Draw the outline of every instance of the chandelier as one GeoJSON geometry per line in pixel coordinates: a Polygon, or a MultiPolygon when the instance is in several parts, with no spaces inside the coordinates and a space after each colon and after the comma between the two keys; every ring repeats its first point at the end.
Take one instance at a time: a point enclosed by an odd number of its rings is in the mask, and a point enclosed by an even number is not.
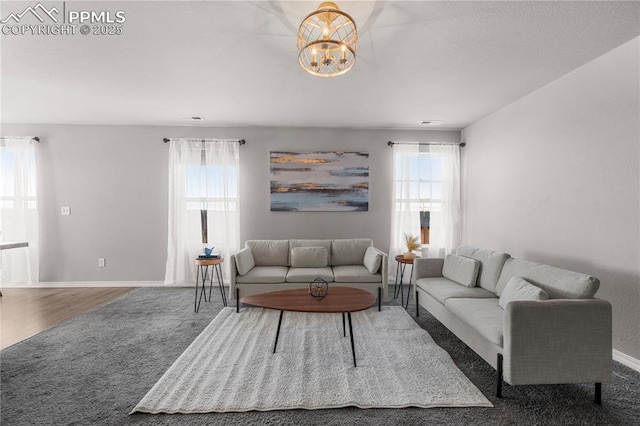
{"type": "Polygon", "coordinates": [[[298,32],[298,61],[304,70],[315,76],[324,77],[332,77],[344,74],[354,66],[357,52],[357,29],[354,20],[346,13],[340,10],[334,2],[322,2],[316,11],[309,14],[301,23],[298,32]]]}

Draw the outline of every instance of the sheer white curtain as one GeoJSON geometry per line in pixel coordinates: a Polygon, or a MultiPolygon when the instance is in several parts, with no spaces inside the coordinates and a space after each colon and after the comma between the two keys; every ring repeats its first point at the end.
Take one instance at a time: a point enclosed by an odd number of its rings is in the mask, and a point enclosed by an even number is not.
{"type": "Polygon", "coordinates": [[[442,168],[442,188],[440,209],[431,214],[430,233],[430,240],[429,245],[435,255],[442,257],[452,252],[461,244],[461,212],[460,189],[460,148],[458,144],[435,144],[428,146],[430,155],[441,160],[442,168]]]}
{"type": "Polygon", "coordinates": [[[390,266],[389,271],[395,270],[395,256],[406,251],[405,234],[421,236],[420,219],[420,211],[430,212],[429,237],[426,255],[433,257],[442,257],[451,252],[460,244],[461,232],[460,183],[460,147],[456,144],[434,144],[430,145],[406,142],[393,144],[393,175],[394,181],[391,208],[391,226],[389,256],[390,266]]]}
{"type": "Polygon", "coordinates": [[[38,283],[39,277],[38,203],[37,182],[36,140],[28,137],[6,137],[0,139],[0,242],[29,242],[29,247],[0,251],[0,283],[14,285],[34,285],[38,283]]]}
{"type": "Polygon", "coordinates": [[[389,271],[395,271],[395,256],[406,251],[406,235],[420,236],[420,228],[419,198],[415,186],[418,170],[417,163],[420,153],[420,146],[416,143],[393,144],[393,183],[391,209],[391,226],[389,256],[389,271]]]}
{"type": "MultiPolygon", "coordinates": [[[[167,259],[165,275],[165,284],[181,284],[195,281],[195,258],[202,253],[204,247],[215,247],[214,252],[218,252],[225,258],[240,248],[239,170],[239,144],[237,140],[217,139],[170,139],[169,158],[169,195],[167,259]],[[201,210],[207,211],[207,230],[208,242],[203,244],[203,234],[201,226],[201,210]]],[[[223,262],[223,273],[225,280],[229,279],[229,262],[223,262]]]]}

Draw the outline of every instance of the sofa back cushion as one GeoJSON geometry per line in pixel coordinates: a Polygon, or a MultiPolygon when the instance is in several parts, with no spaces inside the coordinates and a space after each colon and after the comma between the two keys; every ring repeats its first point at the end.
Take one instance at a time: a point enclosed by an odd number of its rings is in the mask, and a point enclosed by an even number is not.
{"type": "Polygon", "coordinates": [[[531,284],[521,277],[514,276],[507,283],[499,299],[499,305],[505,310],[507,304],[512,301],[529,300],[544,300],[548,299],[548,294],[542,289],[531,284]]]}
{"type": "Polygon", "coordinates": [[[367,248],[373,246],[373,241],[370,239],[338,239],[332,240],[331,255],[331,266],[359,265],[362,266],[364,263],[364,258],[367,248]]]}
{"type": "Polygon", "coordinates": [[[246,247],[236,252],[235,256],[236,262],[236,267],[239,274],[245,276],[255,265],[255,261],[251,249],[246,247]]]}
{"type": "Polygon", "coordinates": [[[510,279],[515,276],[522,277],[537,287],[541,288],[546,291],[550,299],[570,299],[593,298],[597,291],[600,283],[598,279],[584,274],[533,262],[517,259],[510,259],[505,262],[504,267],[497,284],[497,295],[501,295],[510,279]]]}
{"type": "Polygon", "coordinates": [[[506,260],[511,256],[508,254],[487,249],[481,249],[469,246],[462,246],[457,249],[458,255],[474,259],[480,261],[480,268],[478,272],[477,282],[479,286],[496,294],[496,289],[497,283],[506,260]]]}
{"type": "Polygon", "coordinates": [[[247,240],[244,247],[250,247],[256,266],[289,266],[289,240],[247,240]]]}
{"type": "Polygon", "coordinates": [[[325,247],[293,247],[291,250],[291,268],[322,268],[328,266],[328,253],[325,247]]]}
{"type": "Polygon", "coordinates": [[[328,264],[330,267],[331,255],[331,239],[326,240],[312,239],[290,239],[289,244],[290,250],[296,247],[324,247],[326,250],[328,258],[328,264]]]}
{"type": "Polygon", "coordinates": [[[366,251],[365,250],[365,255],[363,260],[363,264],[371,274],[376,274],[381,266],[382,260],[382,256],[380,252],[373,247],[368,247],[366,251]]]}
{"type": "Polygon", "coordinates": [[[459,284],[469,287],[475,287],[480,266],[480,262],[474,259],[453,254],[450,254],[445,257],[442,273],[443,277],[447,278],[459,284]]]}

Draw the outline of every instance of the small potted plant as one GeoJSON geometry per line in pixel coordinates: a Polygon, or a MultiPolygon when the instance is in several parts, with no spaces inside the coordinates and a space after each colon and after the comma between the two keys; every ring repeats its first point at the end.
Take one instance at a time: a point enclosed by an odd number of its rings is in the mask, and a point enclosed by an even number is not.
{"type": "Polygon", "coordinates": [[[418,236],[413,236],[405,233],[405,235],[407,250],[403,255],[404,259],[414,259],[418,256],[414,252],[414,250],[418,250],[421,246],[418,236]]]}

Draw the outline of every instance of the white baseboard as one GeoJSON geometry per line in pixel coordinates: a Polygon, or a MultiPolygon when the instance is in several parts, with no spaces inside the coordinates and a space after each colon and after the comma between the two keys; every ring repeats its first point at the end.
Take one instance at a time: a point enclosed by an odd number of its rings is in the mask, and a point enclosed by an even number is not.
{"type": "Polygon", "coordinates": [[[634,358],[624,353],[617,350],[613,349],[613,359],[618,362],[630,368],[640,372],[640,360],[634,358]]]}

